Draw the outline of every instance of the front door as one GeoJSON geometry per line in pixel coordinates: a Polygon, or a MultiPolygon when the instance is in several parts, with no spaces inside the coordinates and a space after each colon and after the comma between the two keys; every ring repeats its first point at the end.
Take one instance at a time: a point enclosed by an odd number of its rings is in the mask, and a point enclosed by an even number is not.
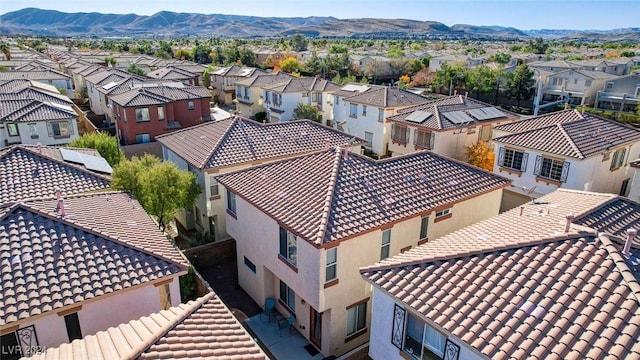
{"type": "Polygon", "coordinates": [[[310,339],[313,344],[319,349],[321,348],[322,321],[322,313],[319,313],[314,309],[310,305],[310,339]]]}

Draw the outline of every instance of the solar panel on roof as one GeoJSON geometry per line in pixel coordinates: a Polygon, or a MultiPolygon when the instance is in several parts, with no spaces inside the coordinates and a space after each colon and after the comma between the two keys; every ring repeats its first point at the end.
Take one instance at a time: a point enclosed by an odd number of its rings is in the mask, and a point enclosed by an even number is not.
{"type": "Polygon", "coordinates": [[[63,160],[70,162],[81,164],[84,164],[80,153],[76,151],[63,148],[59,148],[60,152],[63,158],[63,160]]]}
{"type": "Polygon", "coordinates": [[[114,87],[119,83],[117,82],[113,81],[107,84],[102,87],[104,90],[108,90],[114,87]]]}
{"type": "Polygon", "coordinates": [[[366,91],[370,89],[371,88],[365,85],[349,84],[345,86],[340,89],[346,91],[351,91],[351,92],[355,91],[362,92],[366,91]]]}
{"type": "Polygon", "coordinates": [[[252,71],[252,69],[244,69],[239,72],[238,76],[245,76],[249,75],[252,71]]]}
{"type": "Polygon", "coordinates": [[[85,154],[79,154],[84,164],[87,169],[110,174],[114,171],[104,158],[96,156],[85,154]]]}
{"type": "Polygon", "coordinates": [[[450,112],[446,112],[442,114],[442,115],[450,121],[455,124],[463,124],[473,122],[473,118],[472,118],[468,115],[462,111],[454,111],[450,112]]]}
{"type": "Polygon", "coordinates": [[[418,110],[413,112],[404,119],[411,122],[420,123],[426,120],[432,116],[433,114],[429,112],[423,111],[418,110]]]}
{"type": "Polygon", "coordinates": [[[51,106],[70,112],[74,112],[73,108],[69,106],[56,103],[52,102],[48,102],[51,106]]]}
{"type": "Polygon", "coordinates": [[[485,108],[480,108],[472,109],[468,110],[468,113],[472,116],[479,120],[484,120],[502,117],[505,117],[505,114],[499,110],[492,107],[483,107],[485,108]]]}

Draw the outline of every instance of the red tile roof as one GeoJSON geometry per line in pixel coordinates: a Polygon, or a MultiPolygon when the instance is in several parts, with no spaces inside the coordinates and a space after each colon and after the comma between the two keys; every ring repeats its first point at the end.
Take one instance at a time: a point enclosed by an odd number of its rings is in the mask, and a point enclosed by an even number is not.
{"type": "Polygon", "coordinates": [[[57,359],[69,359],[88,360],[97,358],[109,360],[116,359],[182,359],[259,360],[268,358],[231,312],[213,292],[198,299],[109,329],[46,351],[28,358],[34,360],[57,359]]]}
{"type": "MultiPolygon", "coordinates": [[[[68,195],[108,188],[110,184],[110,177],[87,169],[82,165],[63,161],[59,148],[45,146],[17,145],[0,150],[0,204],[19,201],[29,198],[54,196],[56,190],[60,190],[64,196],[68,195]]],[[[95,150],[83,149],[72,149],[91,155],[100,156],[95,150]]]]}
{"type": "Polygon", "coordinates": [[[360,155],[348,154],[339,149],[333,148],[319,152],[219,176],[217,180],[226,187],[296,233],[317,246],[376,228],[384,224],[393,222],[507,186],[510,180],[457,161],[426,151],[377,161],[360,155]]]}
{"type": "Polygon", "coordinates": [[[2,211],[0,219],[0,271],[2,275],[0,290],[0,325],[5,325],[33,316],[141,284],[185,272],[187,266],[186,262],[137,202],[124,193],[104,193],[100,194],[78,196],[64,199],[64,216],[56,210],[57,200],[35,200],[16,204],[2,211]]]}
{"type": "Polygon", "coordinates": [[[230,118],[224,120],[208,122],[185,129],[155,137],[161,144],[191,164],[200,169],[204,169],[229,166],[255,161],[277,158],[316,151],[327,147],[327,141],[329,146],[343,145],[355,139],[356,143],[362,143],[366,141],[308,120],[304,120],[263,124],[251,120],[239,118],[230,118]]]}
{"type": "Polygon", "coordinates": [[[379,289],[415,311],[436,328],[465,342],[488,358],[546,359],[551,358],[593,358],[640,358],[640,286],[638,282],[640,249],[635,247],[630,258],[621,254],[620,238],[597,234],[593,229],[575,224],[565,233],[566,213],[574,213],[579,218],[612,204],[613,195],[558,190],[531,203],[465,228],[372,266],[361,269],[363,277],[379,289]]]}

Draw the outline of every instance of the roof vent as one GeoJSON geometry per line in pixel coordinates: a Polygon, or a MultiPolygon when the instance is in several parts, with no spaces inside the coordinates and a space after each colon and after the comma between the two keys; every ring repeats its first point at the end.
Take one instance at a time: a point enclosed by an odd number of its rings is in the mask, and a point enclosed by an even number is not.
{"type": "Polygon", "coordinates": [[[564,232],[567,233],[569,232],[570,227],[572,223],[575,218],[575,216],[571,213],[566,215],[566,222],[564,232]]]}
{"type": "Polygon", "coordinates": [[[634,239],[637,234],[637,230],[632,228],[628,228],[630,229],[627,229],[627,236],[622,253],[626,256],[630,256],[630,251],[632,243],[634,239]]]}

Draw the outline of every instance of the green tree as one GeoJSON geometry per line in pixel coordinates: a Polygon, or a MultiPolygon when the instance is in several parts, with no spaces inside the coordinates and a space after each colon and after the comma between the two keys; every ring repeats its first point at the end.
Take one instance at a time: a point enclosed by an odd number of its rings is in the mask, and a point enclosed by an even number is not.
{"type": "Polygon", "coordinates": [[[67,145],[68,147],[83,148],[89,148],[97,150],[104,159],[113,167],[119,164],[124,159],[124,155],[118,145],[117,139],[104,132],[94,132],[90,133],[87,133],[75,139],[67,145]]]}
{"type": "Polygon", "coordinates": [[[132,63],[124,70],[126,71],[133,74],[141,76],[143,76],[145,75],[145,71],[141,67],[134,63],[132,63]]]}
{"type": "Polygon", "coordinates": [[[114,67],[115,67],[117,63],[117,59],[113,56],[108,56],[104,59],[107,66],[114,67]]]}
{"type": "Polygon", "coordinates": [[[466,78],[465,82],[467,87],[471,92],[476,94],[483,93],[490,93],[494,88],[495,83],[497,75],[497,71],[485,65],[480,65],[473,69],[466,72],[466,78]]]}
{"type": "Polygon", "coordinates": [[[296,33],[296,34],[292,36],[289,42],[290,46],[293,51],[307,51],[308,41],[302,34],[296,33]]]}
{"type": "Polygon", "coordinates": [[[295,57],[291,56],[286,58],[281,61],[279,66],[281,70],[287,73],[299,72],[302,67],[302,66],[295,57]]]}
{"type": "Polygon", "coordinates": [[[11,60],[11,49],[10,45],[6,42],[4,41],[0,41],[0,50],[3,54],[4,56],[7,61],[11,60]]]}
{"type": "Polygon", "coordinates": [[[174,58],[181,60],[190,60],[191,58],[191,54],[188,50],[180,48],[181,49],[177,49],[174,53],[174,58]]]}
{"type": "Polygon", "coordinates": [[[504,65],[508,63],[511,59],[511,55],[508,53],[499,52],[501,53],[496,53],[489,56],[487,60],[487,61],[492,62],[496,62],[504,65]]]}
{"type": "Polygon", "coordinates": [[[299,103],[293,111],[293,119],[309,119],[317,122],[321,122],[321,115],[320,111],[316,105],[310,104],[299,103]]]}
{"type": "Polygon", "coordinates": [[[465,81],[465,76],[466,70],[464,66],[456,64],[450,65],[444,62],[439,70],[437,70],[434,78],[432,83],[435,87],[440,88],[444,87],[448,90],[449,94],[452,94],[454,88],[458,88],[463,86],[465,81]]]}
{"type": "Polygon", "coordinates": [[[114,169],[112,176],[112,188],[129,191],[141,204],[148,213],[156,217],[160,228],[164,230],[167,221],[174,217],[177,211],[193,204],[201,191],[194,174],[188,171],[178,169],[174,163],[162,161],[153,155],[145,154],[142,158],[134,157],[130,160],[121,161],[114,169]]]}
{"type": "Polygon", "coordinates": [[[527,64],[523,64],[517,66],[512,77],[508,85],[509,92],[511,96],[517,99],[517,106],[520,107],[520,101],[524,99],[529,99],[533,93],[535,82],[534,75],[534,71],[529,68],[527,64]]]}

